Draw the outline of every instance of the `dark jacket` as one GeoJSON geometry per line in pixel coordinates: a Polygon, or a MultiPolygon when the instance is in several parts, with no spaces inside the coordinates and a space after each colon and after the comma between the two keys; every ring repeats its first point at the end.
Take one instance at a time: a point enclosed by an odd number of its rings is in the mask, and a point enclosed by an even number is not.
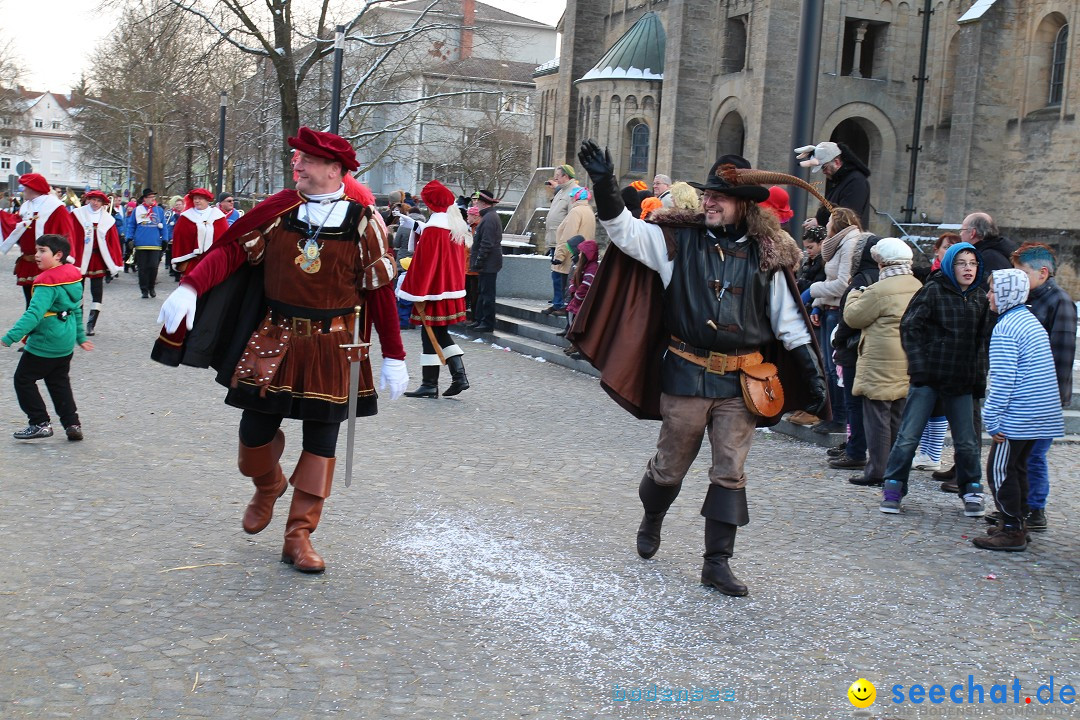
{"type": "MultiPolygon", "coordinates": [[[[853,268],[850,282],[839,303],[839,308],[843,309],[851,290],[870,286],[879,280],[879,270],[877,262],[871,257],[871,249],[881,238],[875,235],[868,235],[863,238],[856,250],[856,259],[857,267],[853,268]]],[[[861,334],[859,330],[851,328],[843,319],[842,311],[832,342],[832,347],[835,352],[835,363],[843,367],[855,367],[858,359],[858,345],[861,334]]]]}
{"type": "Polygon", "coordinates": [[[988,236],[978,242],[976,247],[981,257],[985,274],[981,283],[984,289],[988,287],[989,280],[993,271],[1013,268],[1011,256],[1018,246],[1012,241],[1002,236],[988,236]]]}
{"type": "MultiPolygon", "coordinates": [[[[844,207],[852,210],[859,216],[864,229],[869,228],[870,212],[870,189],[868,178],[871,173],[865,164],[860,160],[844,145],[840,144],[843,165],[826,183],[825,197],[835,207],[844,207]]],[[[825,226],[829,218],[829,212],[821,205],[815,215],[820,226],[825,226]]]]}
{"type": "Polygon", "coordinates": [[[988,369],[988,346],[992,323],[986,292],[982,287],[986,267],[979,256],[979,269],[974,282],[967,290],[961,291],[953,272],[953,261],[960,250],[975,250],[970,243],[958,243],[950,247],[943,260],[941,272],[932,274],[922,289],[913,297],[901,322],[901,341],[907,357],[911,384],[929,386],[944,394],[953,396],[971,394],[978,398],[984,396],[988,369]]]}
{"type": "Polygon", "coordinates": [[[1030,291],[1028,302],[1031,311],[1047,331],[1054,360],[1062,406],[1066,407],[1070,401],[1072,393],[1072,370],[1075,357],[1077,318],[1076,306],[1069,296],[1051,277],[1040,287],[1030,291]]]}
{"type": "Polygon", "coordinates": [[[826,278],[824,263],[820,253],[814,258],[805,260],[799,269],[796,278],[797,286],[801,292],[805,290],[815,282],[824,281],[826,278]]]}
{"type": "Polygon", "coordinates": [[[470,269],[476,272],[485,273],[497,273],[502,267],[503,262],[501,246],[502,238],[502,227],[500,219],[494,207],[489,207],[480,211],[481,219],[475,230],[470,257],[470,269]]]}

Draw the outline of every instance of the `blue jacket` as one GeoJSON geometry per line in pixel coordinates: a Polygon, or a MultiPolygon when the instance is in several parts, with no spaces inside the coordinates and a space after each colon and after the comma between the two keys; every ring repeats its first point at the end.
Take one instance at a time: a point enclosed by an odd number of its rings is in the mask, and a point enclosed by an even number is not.
{"type": "Polygon", "coordinates": [[[150,208],[144,216],[142,212],[145,206],[139,205],[132,211],[129,226],[134,228],[133,237],[135,248],[158,249],[162,247],[164,232],[164,212],[161,207],[156,205],[150,208]],[[143,219],[139,223],[139,216],[143,215],[143,219]]]}
{"type": "Polygon", "coordinates": [[[170,210],[164,213],[165,219],[163,231],[163,242],[167,244],[172,242],[175,225],[181,214],[170,210]]]}

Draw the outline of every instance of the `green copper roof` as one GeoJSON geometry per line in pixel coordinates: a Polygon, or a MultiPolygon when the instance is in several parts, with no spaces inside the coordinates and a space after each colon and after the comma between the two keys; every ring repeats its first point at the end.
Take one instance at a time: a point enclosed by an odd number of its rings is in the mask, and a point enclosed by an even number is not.
{"type": "Polygon", "coordinates": [[[654,12],[647,12],[637,21],[580,80],[603,79],[630,79],[663,80],[666,36],[658,15],[654,12]]]}

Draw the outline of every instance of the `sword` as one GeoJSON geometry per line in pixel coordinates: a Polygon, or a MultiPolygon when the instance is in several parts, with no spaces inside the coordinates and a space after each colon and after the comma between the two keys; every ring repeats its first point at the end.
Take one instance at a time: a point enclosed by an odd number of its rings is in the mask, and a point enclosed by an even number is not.
{"type": "Polygon", "coordinates": [[[446,365],[446,360],[441,347],[435,336],[434,331],[428,323],[425,313],[425,302],[413,303],[421,320],[422,325],[431,343],[434,348],[441,365],[446,365]]]}
{"type": "Polygon", "coordinates": [[[346,467],[344,483],[347,488],[351,485],[353,462],[353,452],[357,411],[357,394],[359,390],[360,356],[360,348],[369,347],[370,343],[360,343],[360,320],[361,306],[355,306],[354,311],[354,321],[353,340],[352,344],[343,344],[339,346],[347,350],[356,349],[356,360],[350,360],[348,411],[346,467]]]}

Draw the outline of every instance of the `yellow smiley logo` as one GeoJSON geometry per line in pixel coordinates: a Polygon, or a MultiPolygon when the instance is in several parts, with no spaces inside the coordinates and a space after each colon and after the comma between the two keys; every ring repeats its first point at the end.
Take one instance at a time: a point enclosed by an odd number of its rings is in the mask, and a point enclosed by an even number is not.
{"type": "Polygon", "coordinates": [[[873,704],[876,698],[876,691],[875,686],[864,678],[860,678],[849,687],[847,695],[851,704],[857,708],[866,708],[873,704]]]}

